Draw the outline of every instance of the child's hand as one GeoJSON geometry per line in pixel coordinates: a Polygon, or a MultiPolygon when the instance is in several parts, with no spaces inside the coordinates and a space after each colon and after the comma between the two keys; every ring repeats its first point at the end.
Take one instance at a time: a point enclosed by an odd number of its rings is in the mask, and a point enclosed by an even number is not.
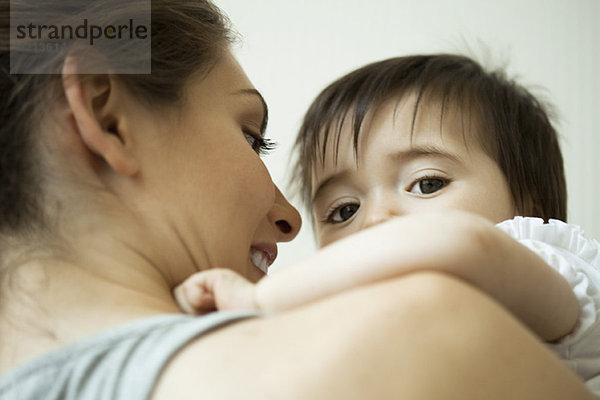
{"type": "Polygon", "coordinates": [[[186,313],[196,315],[200,315],[217,310],[245,309],[246,310],[259,310],[255,300],[255,285],[233,271],[228,269],[212,269],[194,274],[174,289],[174,297],[179,308],[186,313]]]}

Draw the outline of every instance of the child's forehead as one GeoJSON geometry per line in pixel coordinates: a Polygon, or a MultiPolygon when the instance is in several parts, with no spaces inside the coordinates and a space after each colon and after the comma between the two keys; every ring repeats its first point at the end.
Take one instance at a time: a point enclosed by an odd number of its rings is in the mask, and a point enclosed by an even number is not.
{"type": "Polygon", "coordinates": [[[346,114],[336,117],[336,122],[330,125],[328,133],[321,132],[318,149],[319,157],[316,157],[313,167],[313,172],[337,164],[341,157],[347,159],[351,153],[355,162],[359,161],[361,153],[372,142],[378,140],[378,136],[386,135],[390,146],[411,144],[416,146],[429,142],[436,143],[436,147],[444,147],[445,143],[459,143],[467,149],[475,147],[483,147],[483,131],[479,116],[472,108],[458,102],[441,99],[433,95],[420,95],[414,91],[401,96],[391,96],[384,100],[374,104],[361,116],[359,126],[357,126],[357,110],[350,108],[346,114]]]}

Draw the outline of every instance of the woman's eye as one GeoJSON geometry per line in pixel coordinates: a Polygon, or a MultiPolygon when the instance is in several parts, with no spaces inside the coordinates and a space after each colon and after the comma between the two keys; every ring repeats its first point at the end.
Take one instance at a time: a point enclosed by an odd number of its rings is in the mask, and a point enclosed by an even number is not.
{"type": "Polygon", "coordinates": [[[264,155],[271,151],[276,147],[276,143],[268,139],[264,138],[260,135],[256,134],[246,131],[243,132],[243,133],[247,141],[252,148],[256,153],[260,155],[264,155]]]}
{"type": "Polygon", "coordinates": [[[412,193],[424,195],[433,194],[441,189],[446,186],[447,180],[440,178],[429,177],[420,179],[414,183],[410,189],[411,194],[412,193]]]}
{"type": "Polygon", "coordinates": [[[256,143],[257,143],[257,138],[251,134],[244,132],[244,135],[247,141],[250,145],[253,149],[254,148],[256,143]]]}
{"type": "Polygon", "coordinates": [[[353,204],[345,204],[338,207],[333,208],[327,215],[325,222],[331,223],[335,224],[344,222],[348,220],[356,213],[360,206],[357,204],[351,203],[353,204]]]}

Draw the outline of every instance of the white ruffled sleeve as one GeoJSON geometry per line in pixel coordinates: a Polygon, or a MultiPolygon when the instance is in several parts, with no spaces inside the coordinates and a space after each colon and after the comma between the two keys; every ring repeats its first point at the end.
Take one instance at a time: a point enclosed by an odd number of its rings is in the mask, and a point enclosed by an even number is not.
{"type": "Polygon", "coordinates": [[[498,224],[499,228],[536,253],[564,277],[571,286],[578,300],[580,309],[579,319],[573,332],[557,342],[549,345],[561,358],[585,380],[588,385],[596,394],[600,393],[600,321],[599,317],[600,305],[600,242],[586,237],[581,228],[558,220],[551,220],[545,224],[541,218],[517,217],[498,224]]]}

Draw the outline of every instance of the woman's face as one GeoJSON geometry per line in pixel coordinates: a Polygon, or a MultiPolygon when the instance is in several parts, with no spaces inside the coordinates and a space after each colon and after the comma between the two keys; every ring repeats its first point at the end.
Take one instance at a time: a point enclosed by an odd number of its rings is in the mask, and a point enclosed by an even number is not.
{"type": "Polygon", "coordinates": [[[146,136],[141,167],[141,179],[147,190],[152,211],[162,231],[160,237],[173,242],[165,247],[172,251],[164,255],[174,281],[181,281],[197,270],[220,267],[233,269],[253,281],[260,279],[277,255],[277,242],[293,240],[300,227],[301,221],[297,210],[289,204],[273,183],[268,172],[259,155],[262,134],[267,112],[263,98],[250,82],[239,65],[230,53],[226,52],[209,73],[191,80],[186,92],[183,105],[167,118],[152,118],[147,128],[156,132],[146,136]]]}

